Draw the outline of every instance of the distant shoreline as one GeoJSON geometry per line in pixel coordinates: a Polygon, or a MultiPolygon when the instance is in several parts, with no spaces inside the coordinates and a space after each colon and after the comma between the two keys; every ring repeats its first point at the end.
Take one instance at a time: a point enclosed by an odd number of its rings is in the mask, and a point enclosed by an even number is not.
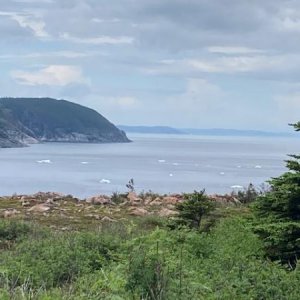
{"type": "Polygon", "coordinates": [[[243,130],[235,129],[213,128],[208,129],[186,128],[176,128],[165,126],[136,126],[120,125],[116,125],[119,129],[124,131],[128,134],[132,133],[147,134],[166,134],[187,135],[210,136],[226,136],[249,137],[298,137],[298,135],[294,133],[286,132],[277,132],[254,130],[243,130]]]}

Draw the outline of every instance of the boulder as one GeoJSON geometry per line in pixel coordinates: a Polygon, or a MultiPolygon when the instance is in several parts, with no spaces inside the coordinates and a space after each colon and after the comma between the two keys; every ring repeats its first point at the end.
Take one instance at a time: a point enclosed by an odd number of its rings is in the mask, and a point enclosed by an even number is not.
{"type": "Polygon", "coordinates": [[[178,197],[172,196],[165,196],[167,197],[163,197],[163,203],[166,204],[173,204],[173,205],[181,201],[180,200],[178,197]]]}
{"type": "Polygon", "coordinates": [[[141,203],[142,201],[142,199],[138,197],[136,193],[134,192],[129,192],[127,196],[127,198],[131,204],[137,203],[141,203]]]}
{"type": "Polygon", "coordinates": [[[9,218],[13,217],[18,214],[21,213],[15,209],[8,209],[3,212],[3,217],[5,218],[9,218]]]}
{"type": "Polygon", "coordinates": [[[106,222],[117,222],[117,221],[109,217],[106,216],[102,218],[101,221],[106,222]]]}
{"type": "Polygon", "coordinates": [[[30,212],[41,212],[41,213],[49,211],[51,208],[48,204],[44,203],[40,204],[35,205],[29,209],[27,210],[30,212]]]}
{"type": "Polygon", "coordinates": [[[146,197],[144,200],[144,204],[147,205],[149,205],[152,201],[153,203],[153,201],[152,197],[146,197]]]}
{"type": "Polygon", "coordinates": [[[92,197],[86,199],[86,203],[90,203],[96,205],[107,205],[112,203],[111,200],[111,198],[107,196],[104,195],[101,195],[92,197]]]}
{"type": "Polygon", "coordinates": [[[25,201],[22,201],[21,205],[23,206],[21,207],[26,207],[31,206],[31,204],[28,200],[24,200],[25,201]]]}
{"type": "Polygon", "coordinates": [[[152,206],[157,206],[162,205],[163,202],[162,201],[159,197],[155,199],[151,202],[150,203],[149,205],[152,206]]]}
{"type": "Polygon", "coordinates": [[[142,208],[134,208],[132,209],[131,210],[130,215],[139,216],[144,216],[149,214],[150,213],[146,210],[142,208]]]}
{"type": "Polygon", "coordinates": [[[178,212],[165,208],[163,208],[158,214],[159,216],[164,217],[174,216],[178,214],[178,212]]]}

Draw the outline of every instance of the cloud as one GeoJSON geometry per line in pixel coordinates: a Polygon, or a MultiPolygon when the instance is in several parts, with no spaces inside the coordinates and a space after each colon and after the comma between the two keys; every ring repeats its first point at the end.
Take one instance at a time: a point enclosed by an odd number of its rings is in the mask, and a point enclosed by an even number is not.
{"type": "Polygon", "coordinates": [[[104,106],[105,104],[106,108],[112,109],[116,109],[129,110],[136,109],[139,107],[140,103],[137,98],[136,98],[132,96],[116,96],[112,97],[102,97],[101,100],[104,106]]]}
{"type": "Polygon", "coordinates": [[[36,37],[43,38],[49,37],[49,35],[45,30],[45,23],[43,20],[32,14],[19,13],[15,12],[0,12],[0,16],[7,16],[18,23],[20,27],[25,28],[29,28],[33,33],[36,37]]]}
{"type": "Polygon", "coordinates": [[[11,75],[19,84],[26,85],[34,86],[38,85],[61,86],[65,86],[72,83],[80,83],[84,82],[80,68],[75,66],[61,65],[51,65],[38,71],[29,72],[27,71],[12,71],[11,75]]]}
{"type": "Polygon", "coordinates": [[[147,74],[157,75],[162,74],[164,75],[171,74],[183,75],[208,73],[206,74],[230,74],[232,75],[241,73],[259,77],[264,73],[264,78],[272,79],[279,76],[284,76],[286,80],[287,74],[298,74],[300,66],[300,55],[296,54],[292,54],[272,55],[267,53],[263,54],[234,55],[232,51],[233,55],[205,56],[202,58],[185,58],[177,60],[175,59],[166,59],[160,60],[157,64],[141,69],[147,74]]]}
{"type": "Polygon", "coordinates": [[[20,3],[30,3],[28,4],[35,3],[54,3],[54,0],[12,0],[13,2],[20,3]]]}
{"type": "Polygon", "coordinates": [[[61,58],[74,59],[90,57],[101,56],[105,56],[107,55],[103,52],[97,51],[84,51],[80,52],[74,51],[54,51],[50,52],[36,52],[20,54],[6,54],[0,55],[0,59],[4,60],[27,59],[39,59],[39,58],[43,59],[56,58],[54,59],[61,58]]]}
{"type": "Polygon", "coordinates": [[[224,93],[220,87],[204,79],[200,78],[188,78],[185,92],[176,99],[177,103],[182,103],[183,107],[194,110],[198,106],[203,112],[212,108],[215,109],[221,105],[223,101],[224,93]]]}
{"type": "Polygon", "coordinates": [[[212,53],[216,53],[232,55],[239,54],[249,54],[264,53],[265,51],[263,50],[250,48],[244,47],[223,46],[222,46],[211,46],[213,47],[208,47],[208,51],[212,53]]]}
{"type": "Polygon", "coordinates": [[[290,110],[286,108],[286,118],[278,113],[272,123],[265,116],[274,115],[277,110],[285,111],[284,107],[293,106],[295,111],[299,111],[297,104],[297,91],[284,87],[283,83],[298,83],[300,75],[300,2],[296,0],[213,0],[134,0],[112,1],[107,6],[107,0],[3,0],[1,4],[0,21],[0,55],[1,65],[0,82],[2,91],[5,95],[21,93],[25,96],[43,95],[66,96],[83,103],[89,100],[89,106],[105,110],[117,123],[120,118],[133,122],[176,124],[199,124],[205,127],[205,122],[231,124],[247,124],[259,127],[268,122],[270,128],[288,118],[290,110]],[[81,66],[90,81],[86,86],[81,70],[74,66],[81,66]],[[207,113],[201,124],[198,118],[203,110],[207,113]],[[275,95],[290,95],[294,100],[281,96],[275,101],[275,95]],[[216,120],[223,111],[227,113],[221,121],[216,120]],[[234,120],[229,110],[234,110],[234,120]]]}
{"type": "Polygon", "coordinates": [[[300,92],[296,92],[294,93],[285,95],[277,96],[274,97],[276,105],[277,105],[277,111],[280,120],[284,120],[287,123],[292,123],[297,122],[299,121],[300,101],[300,92]]]}
{"type": "Polygon", "coordinates": [[[108,44],[114,45],[123,44],[131,44],[135,41],[133,37],[123,36],[116,36],[118,37],[110,36],[103,36],[88,38],[80,38],[71,36],[67,33],[64,33],[59,36],[64,40],[76,43],[89,44],[95,45],[108,44]]]}

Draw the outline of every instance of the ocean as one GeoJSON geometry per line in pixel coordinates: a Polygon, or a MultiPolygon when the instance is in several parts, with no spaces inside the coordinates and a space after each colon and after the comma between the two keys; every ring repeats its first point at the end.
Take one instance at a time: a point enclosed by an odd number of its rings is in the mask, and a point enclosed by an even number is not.
{"type": "Polygon", "coordinates": [[[188,192],[205,189],[208,194],[219,193],[229,193],[236,189],[247,186],[252,183],[258,186],[272,177],[276,177],[285,171],[285,161],[288,153],[300,153],[300,139],[293,137],[282,138],[250,137],[229,137],[178,135],[150,135],[132,134],[128,136],[134,142],[123,144],[79,144],[49,143],[32,145],[26,148],[0,149],[0,195],[29,194],[41,191],[50,191],[73,195],[82,198],[100,194],[109,194],[127,191],[126,185],[130,179],[134,178],[135,188],[138,192],[145,191],[151,191],[165,194],[188,192]]]}

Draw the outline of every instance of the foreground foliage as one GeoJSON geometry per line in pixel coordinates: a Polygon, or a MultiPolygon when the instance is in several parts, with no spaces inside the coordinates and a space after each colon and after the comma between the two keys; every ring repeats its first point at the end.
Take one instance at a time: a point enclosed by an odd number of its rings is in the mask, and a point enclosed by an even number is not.
{"type": "Polygon", "coordinates": [[[204,233],[184,227],[176,230],[168,230],[163,221],[159,227],[154,227],[142,232],[137,228],[121,228],[109,223],[105,229],[99,230],[94,229],[87,232],[57,232],[45,230],[31,224],[8,221],[0,221],[1,232],[8,232],[1,235],[2,244],[6,239],[12,241],[11,247],[1,251],[0,260],[0,299],[147,299],[297,299],[300,292],[300,274],[298,270],[290,271],[285,267],[265,258],[264,244],[253,231],[248,219],[236,217],[222,219],[209,233],[204,233]],[[14,236],[13,242],[10,236],[14,236]],[[12,235],[6,234],[11,231],[12,235]]]}

